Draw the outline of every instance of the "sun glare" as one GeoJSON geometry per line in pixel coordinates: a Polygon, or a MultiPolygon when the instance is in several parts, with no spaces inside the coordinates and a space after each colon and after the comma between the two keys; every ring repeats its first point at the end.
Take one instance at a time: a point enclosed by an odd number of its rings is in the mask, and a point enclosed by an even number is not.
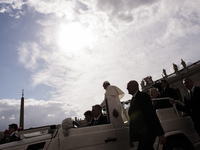
{"type": "Polygon", "coordinates": [[[71,23],[69,24],[64,24],[60,25],[59,29],[58,36],[57,40],[58,44],[62,51],[69,52],[69,53],[80,52],[81,49],[85,47],[89,47],[92,48],[94,40],[94,37],[92,32],[89,28],[85,28],[79,23],[71,23]]]}

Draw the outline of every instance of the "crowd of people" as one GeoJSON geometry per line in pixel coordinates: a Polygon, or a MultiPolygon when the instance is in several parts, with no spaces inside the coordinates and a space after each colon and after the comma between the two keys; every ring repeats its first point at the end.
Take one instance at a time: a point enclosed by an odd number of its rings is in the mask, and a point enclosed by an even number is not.
{"type": "MultiPolygon", "coordinates": [[[[128,110],[129,118],[129,123],[130,145],[134,147],[133,142],[138,141],[138,145],[137,150],[145,150],[143,149],[153,150],[153,147],[156,137],[159,137],[160,144],[164,144],[166,142],[165,133],[156,114],[156,109],[166,108],[173,107],[172,103],[175,103],[180,99],[176,92],[169,84],[166,79],[162,79],[159,84],[155,84],[149,89],[149,93],[139,91],[139,86],[137,81],[133,80],[127,83],[127,87],[128,93],[132,95],[129,111],[128,110]],[[171,98],[171,101],[168,100],[152,101],[152,99],[159,98],[165,98],[167,97],[171,98]],[[135,116],[136,113],[139,116],[135,116]]],[[[92,106],[92,110],[87,110],[84,114],[89,126],[110,123],[107,119],[102,113],[102,108],[104,108],[107,100],[112,101],[117,106],[116,110],[122,114],[122,108],[120,100],[124,95],[124,92],[117,87],[111,84],[107,81],[103,82],[103,87],[106,91],[105,94],[105,98],[103,102],[99,105],[92,106]]],[[[184,102],[183,100],[184,105],[177,105],[177,109],[183,112],[184,116],[191,116],[194,123],[194,127],[197,133],[200,135],[200,108],[199,110],[200,104],[200,87],[194,86],[193,81],[188,78],[183,79],[183,84],[188,91],[184,97],[184,102]]]]}

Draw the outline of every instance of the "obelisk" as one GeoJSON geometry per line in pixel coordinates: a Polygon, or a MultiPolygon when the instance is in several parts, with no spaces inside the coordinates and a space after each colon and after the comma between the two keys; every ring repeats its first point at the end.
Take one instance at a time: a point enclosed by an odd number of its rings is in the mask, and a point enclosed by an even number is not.
{"type": "Polygon", "coordinates": [[[20,121],[19,128],[20,126],[23,131],[24,127],[24,90],[23,88],[22,93],[21,103],[20,114],[20,121]]]}

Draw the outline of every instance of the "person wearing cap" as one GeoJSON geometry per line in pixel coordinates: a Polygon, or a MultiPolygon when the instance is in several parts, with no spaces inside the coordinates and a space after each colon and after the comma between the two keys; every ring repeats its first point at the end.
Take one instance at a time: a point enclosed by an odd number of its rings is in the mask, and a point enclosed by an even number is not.
{"type": "Polygon", "coordinates": [[[9,131],[10,137],[9,138],[9,142],[17,141],[21,140],[20,139],[16,134],[18,127],[18,125],[14,123],[12,124],[10,124],[9,127],[9,131]]]}
{"type": "Polygon", "coordinates": [[[114,103],[116,104],[112,104],[116,106],[115,111],[116,109],[117,113],[121,114],[121,117],[123,117],[123,111],[122,106],[120,100],[122,97],[123,99],[124,93],[121,89],[116,86],[112,85],[107,81],[105,81],[104,80],[103,87],[105,90],[105,97],[102,103],[101,102],[101,107],[104,108],[105,108],[105,100],[110,101],[110,104],[114,103]]]}

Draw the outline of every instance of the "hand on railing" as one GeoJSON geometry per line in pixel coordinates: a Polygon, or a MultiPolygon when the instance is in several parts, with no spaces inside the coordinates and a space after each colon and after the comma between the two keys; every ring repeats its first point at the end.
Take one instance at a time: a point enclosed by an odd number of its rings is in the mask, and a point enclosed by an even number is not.
{"type": "Polygon", "coordinates": [[[178,100],[170,99],[170,102],[173,104],[178,105],[176,104],[183,106],[184,106],[186,105],[182,102],[178,100]]]}

